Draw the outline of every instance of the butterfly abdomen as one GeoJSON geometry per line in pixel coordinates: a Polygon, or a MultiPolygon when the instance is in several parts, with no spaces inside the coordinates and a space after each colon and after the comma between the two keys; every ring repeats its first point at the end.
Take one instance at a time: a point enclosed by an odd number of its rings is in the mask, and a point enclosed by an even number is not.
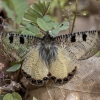
{"type": "Polygon", "coordinates": [[[44,61],[47,66],[50,66],[51,63],[56,60],[56,56],[58,52],[56,51],[58,50],[56,45],[54,44],[48,44],[44,43],[46,44],[41,43],[38,48],[39,54],[40,57],[42,61],[44,61]]]}

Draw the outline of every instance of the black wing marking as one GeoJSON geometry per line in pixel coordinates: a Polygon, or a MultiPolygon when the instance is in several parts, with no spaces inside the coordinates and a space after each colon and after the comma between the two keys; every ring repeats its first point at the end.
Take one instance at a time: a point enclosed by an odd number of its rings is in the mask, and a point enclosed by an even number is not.
{"type": "Polygon", "coordinates": [[[23,58],[29,50],[30,47],[33,47],[37,45],[38,42],[39,44],[40,38],[28,35],[25,35],[19,34],[15,32],[10,32],[8,33],[1,33],[1,42],[3,46],[4,51],[15,60],[18,60],[19,61],[23,59],[23,58]]]}
{"type": "Polygon", "coordinates": [[[56,41],[57,44],[61,47],[65,48],[67,53],[67,56],[71,57],[71,59],[80,59],[78,60],[86,59],[92,56],[100,50],[100,31],[93,30],[91,31],[77,32],[78,33],[68,34],[62,35],[55,37],[56,41]]]}

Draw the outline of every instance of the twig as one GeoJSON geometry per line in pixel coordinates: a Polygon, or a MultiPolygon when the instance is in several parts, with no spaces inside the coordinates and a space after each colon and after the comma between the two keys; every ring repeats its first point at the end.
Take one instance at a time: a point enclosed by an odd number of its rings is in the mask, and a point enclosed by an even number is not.
{"type": "Polygon", "coordinates": [[[7,84],[1,87],[0,88],[3,92],[13,92],[20,89],[21,87],[21,85],[20,84],[15,82],[16,81],[11,81],[11,84],[7,84]]]}
{"type": "Polygon", "coordinates": [[[0,26],[0,33],[1,33],[4,27],[3,24],[4,26],[4,20],[0,15],[0,21],[1,19],[0,26]]]}
{"type": "Polygon", "coordinates": [[[76,11],[75,16],[73,21],[71,33],[73,32],[76,19],[78,10],[78,0],[76,0],[76,11]]]}
{"type": "Polygon", "coordinates": [[[23,100],[27,100],[27,98],[29,90],[27,88],[24,98],[23,96],[23,100]]]}
{"type": "Polygon", "coordinates": [[[65,11],[67,11],[67,17],[69,24],[69,28],[68,29],[70,34],[71,30],[71,26],[70,28],[71,24],[71,21],[70,16],[71,16],[69,8],[68,11],[66,8],[65,11]]]}
{"type": "Polygon", "coordinates": [[[59,13],[60,13],[59,16],[59,21],[62,22],[62,9],[60,4],[60,0],[56,0],[58,1],[59,13]]]}
{"type": "Polygon", "coordinates": [[[70,30],[71,23],[70,16],[70,12],[68,10],[68,16],[69,28],[69,34],[71,31],[70,32],[71,28],[70,30]]]}

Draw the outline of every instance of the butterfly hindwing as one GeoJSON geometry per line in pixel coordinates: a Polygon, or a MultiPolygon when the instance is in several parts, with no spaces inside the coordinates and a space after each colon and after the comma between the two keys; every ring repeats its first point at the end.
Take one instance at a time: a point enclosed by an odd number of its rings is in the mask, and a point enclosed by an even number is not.
{"type": "Polygon", "coordinates": [[[50,70],[51,78],[55,84],[56,83],[61,84],[66,83],[72,78],[76,71],[76,66],[71,64],[70,60],[66,55],[66,51],[62,48],[58,48],[58,54],[55,61],[53,62],[52,63],[50,67],[50,70]]]}
{"type": "Polygon", "coordinates": [[[46,82],[47,84],[48,78],[49,80],[48,73],[49,73],[48,68],[45,63],[46,62],[43,62],[39,56],[39,54],[37,48],[31,48],[29,52],[27,54],[23,63],[22,68],[23,72],[22,73],[25,78],[31,83],[34,85],[36,85],[40,86],[45,84],[46,82]],[[26,73],[28,74],[23,74],[26,73]]]}

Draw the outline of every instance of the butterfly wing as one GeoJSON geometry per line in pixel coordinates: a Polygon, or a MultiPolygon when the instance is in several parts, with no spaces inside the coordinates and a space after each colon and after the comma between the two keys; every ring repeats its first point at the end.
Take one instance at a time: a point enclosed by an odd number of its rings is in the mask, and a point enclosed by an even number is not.
{"type": "Polygon", "coordinates": [[[66,49],[67,55],[68,57],[74,60],[79,60],[86,59],[92,56],[100,50],[100,31],[84,31],[86,32],[81,32],[70,34],[63,35],[56,37],[56,42],[57,42],[60,47],[61,45],[61,47],[66,49]]]}
{"type": "Polygon", "coordinates": [[[54,83],[62,84],[67,82],[72,78],[76,71],[76,68],[74,64],[74,67],[70,61],[70,60],[66,55],[66,51],[62,48],[58,48],[58,54],[56,58],[56,61],[52,62],[50,69],[51,79],[52,79],[54,83]]]}
{"type": "Polygon", "coordinates": [[[51,78],[55,83],[59,83],[60,84],[68,82],[73,76],[75,74],[77,65],[74,65],[77,63],[74,61],[79,60],[86,59],[92,56],[100,50],[100,31],[87,31],[85,32],[80,32],[71,34],[67,34],[55,37],[56,43],[58,46],[58,54],[56,58],[56,61],[53,62],[50,69],[51,77],[51,78]]]}
{"type": "Polygon", "coordinates": [[[29,48],[33,46],[34,45],[35,47],[36,43],[40,42],[39,41],[39,38],[38,38],[31,36],[22,35],[15,32],[10,32],[8,33],[2,33],[1,36],[1,41],[4,51],[12,58],[14,59],[12,60],[16,60],[19,61],[23,59],[26,54],[29,50],[29,48]]]}
{"type": "Polygon", "coordinates": [[[23,63],[22,68],[22,73],[25,78],[32,84],[34,85],[41,86],[45,84],[48,80],[49,79],[48,76],[48,72],[49,74],[48,68],[45,63],[46,62],[43,62],[41,58],[39,56],[38,49],[34,48],[31,48],[29,52],[27,54],[23,63]]]}

